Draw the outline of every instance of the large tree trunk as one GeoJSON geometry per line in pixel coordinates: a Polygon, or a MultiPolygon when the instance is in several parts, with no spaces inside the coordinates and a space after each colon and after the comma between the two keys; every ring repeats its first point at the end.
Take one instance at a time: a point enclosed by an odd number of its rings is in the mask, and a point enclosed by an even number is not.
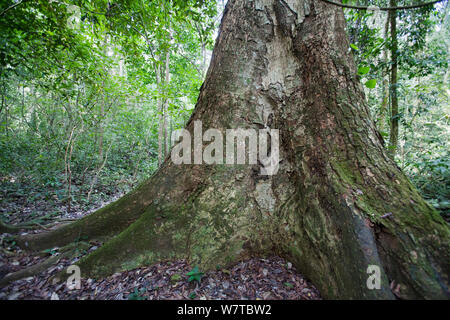
{"type": "Polygon", "coordinates": [[[224,132],[229,128],[280,129],[280,160],[278,173],[271,176],[260,175],[261,165],[175,165],[168,156],[156,174],[134,191],[116,202],[77,222],[48,233],[23,239],[20,244],[36,250],[56,245],[61,246],[83,236],[108,240],[102,247],[80,261],[82,276],[98,277],[165,259],[185,258],[204,269],[223,266],[252,255],[278,254],[288,259],[317,286],[325,298],[394,298],[391,288],[400,298],[445,298],[448,293],[449,229],[441,217],[420,196],[405,176],[388,156],[377,137],[374,123],[370,117],[349,46],[342,9],[319,1],[301,0],[230,0],[226,8],[210,66],[194,112],[186,127],[193,136],[194,121],[201,120],[204,129],[217,128],[224,132]],[[371,290],[367,287],[368,265],[379,265],[382,273],[380,290],[371,290]]]}

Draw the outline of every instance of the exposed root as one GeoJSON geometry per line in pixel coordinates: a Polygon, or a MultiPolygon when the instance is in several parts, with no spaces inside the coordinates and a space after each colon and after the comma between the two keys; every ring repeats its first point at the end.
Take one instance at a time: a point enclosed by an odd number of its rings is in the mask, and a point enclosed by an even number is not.
{"type": "Polygon", "coordinates": [[[59,254],[48,258],[48,259],[42,262],[12,273],[6,275],[4,278],[0,279],[0,288],[5,286],[14,281],[33,276],[42,272],[49,268],[49,267],[58,263],[62,259],[68,257],[73,256],[77,254],[76,250],[85,249],[89,249],[89,243],[85,242],[76,242],[59,249],[59,254]]]}
{"type": "Polygon", "coordinates": [[[13,234],[19,232],[20,230],[35,229],[42,229],[49,230],[48,226],[46,226],[41,223],[42,219],[36,220],[35,222],[35,220],[20,224],[16,225],[11,225],[0,222],[0,234],[3,233],[8,233],[13,234]]]}
{"type": "Polygon", "coordinates": [[[4,255],[9,256],[15,256],[15,253],[9,251],[4,248],[0,248],[0,249],[4,255]]]}
{"type": "Polygon", "coordinates": [[[4,278],[0,279],[0,288],[5,286],[14,281],[33,276],[47,269],[52,265],[56,264],[59,260],[68,254],[53,256],[49,258],[43,262],[38,264],[18,271],[13,273],[7,274],[4,278]]]}
{"type": "Polygon", "coordinates": [[[108,205],[92,214],[74,222],[60,226],[48,232],[20,237],[17,240],[18,244],[23,248],[30,251],[37,251],[56,246],[60,247],[72,242],[82,239],[88,240],[97,239],[103,239],[111,237],[119,233],[129,225],[136,220],[145,208],[133,197],[134,193],[132,193],[108,205]],[[131,206],[126,203],[132,203],[131,206]]]}

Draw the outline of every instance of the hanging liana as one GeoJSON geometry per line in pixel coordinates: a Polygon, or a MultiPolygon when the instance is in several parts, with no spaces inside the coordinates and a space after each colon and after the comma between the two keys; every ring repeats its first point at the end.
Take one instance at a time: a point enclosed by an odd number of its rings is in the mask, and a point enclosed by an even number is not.
{"type": "MultiPolygon", "coordinates": [[[[430,1],[419,4],[412,5],[406,6],[385,7],[381,7],[378,9],[382,11],[397,10],[401,10],[414,9],[426,6],[431,5],[445,1],[446,0],[433,0],[435,1],[430,1]]],[[[370,10],[371,7],[373,8],[373,6],[366,6],[351,5],[340,3],[330,0],[319,0],[326,3],[349,9],[364,10],[370,10]]]]}

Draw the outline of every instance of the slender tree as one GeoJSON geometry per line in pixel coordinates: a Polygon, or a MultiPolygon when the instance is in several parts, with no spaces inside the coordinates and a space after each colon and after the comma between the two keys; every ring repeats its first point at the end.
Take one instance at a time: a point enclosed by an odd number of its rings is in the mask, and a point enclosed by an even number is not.
{"type": "MultiPolygon", "coordinates": [[[[392,9],[389,13],[390,24],[391,40],[391,58],[390,83],[391,103],[390,124],[390,128],[389,145],[390,151],[392,158],[395,154],[397,149],[398,142],[399,126],[398,91],[398,74],[398,50],[397,27],[397,11],[392,9]]],[[[390,6],[395,7],[397,3],[396,0],[390,0],[390,6]]]]}

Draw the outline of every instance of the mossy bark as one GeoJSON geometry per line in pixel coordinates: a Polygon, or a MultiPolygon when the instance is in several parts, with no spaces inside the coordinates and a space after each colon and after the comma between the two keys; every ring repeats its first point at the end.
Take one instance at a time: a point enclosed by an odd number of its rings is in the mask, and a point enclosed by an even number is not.
{"type": "Polygon", "coordinates": [[[22,239],[22,244],[34,249],[64,244],[82,236],[109,239],[102,247],[79,262],[83,276],[98,277],[166,259],[185,258],[204,269],[226,265],[251,255],[279,254],[293,262],[319,289],[325,298],[390,299],[396,295],[402,298],[446,298],[448,293],[449,229],[441,217],[425,202],[384,150],[370,115],[349,47],[342,10],[319,1],[299,0],[230,0],[226,8],[210,66],[195,109],[187,128],[192,134],[194,120],[201,120],[204,128],[216,128],[224,131],[229,128],[280,129],[280,169],[275,176],[260,176],[260,165],[175,165],[168,157],[156,174],[132,193],[115,203],[73,224],[43,235],[22,239]],[[381,290],[367,289],[368,265],[378,265],[382,272],[381,290]]]}

